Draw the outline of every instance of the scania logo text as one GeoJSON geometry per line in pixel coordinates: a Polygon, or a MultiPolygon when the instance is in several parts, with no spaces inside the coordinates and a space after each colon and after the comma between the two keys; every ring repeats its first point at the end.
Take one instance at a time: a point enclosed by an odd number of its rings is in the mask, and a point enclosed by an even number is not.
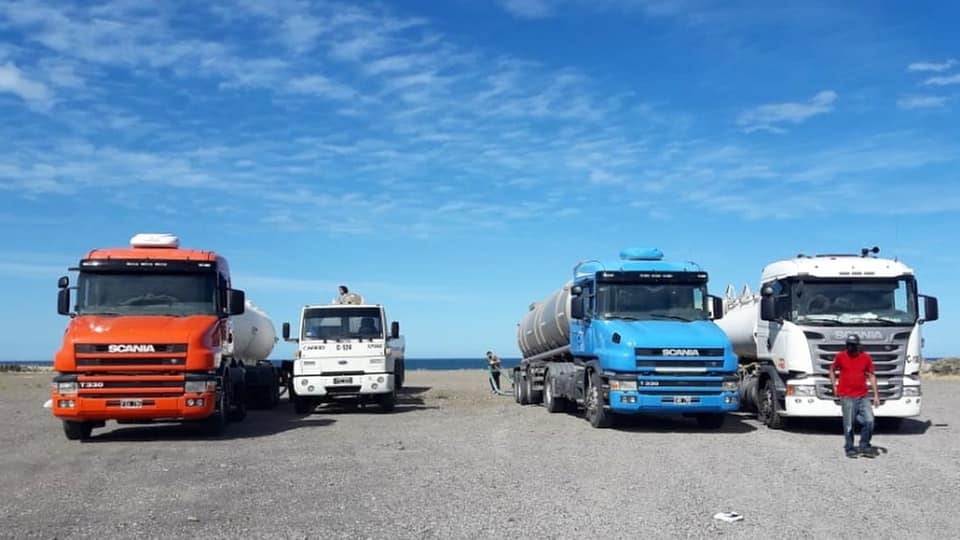
{"type": "Polygon", "coordinates": [[[662,356],[700,356],[699,351],[696,349],[667,348],[662,349],[662,356]]]}
{"type": "Polygon", "coordinates": [[[883,332],[878,330],[857,330],[853,331],[849,330],[844,331],[842,330],[836,330],[834,333],[834,339],[842,341],[845,340],[848,335],[853,334],[858,335],[861,340],[870,340],[881,341],[885,339],[885,336],[883,332]]]}
{"type": "Polygon", "coordinates": [[[110,344],[108,347],[108,353],[156,353],[154,345],[150,344],[110,344]]]}

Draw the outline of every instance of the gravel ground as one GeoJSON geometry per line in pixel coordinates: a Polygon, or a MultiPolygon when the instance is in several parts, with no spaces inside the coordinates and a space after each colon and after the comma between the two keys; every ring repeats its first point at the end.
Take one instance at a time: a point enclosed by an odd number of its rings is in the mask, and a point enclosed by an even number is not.
{"type": "Polygon", "coordinates": [[[915,538],[954,537],[959,527],[960,449],[954,420],[960,405],[960,381],[926,381],[924,414],[895,433],[879,432],[873,442],[888,451],[875,460],[844,458],[839,422],[811,422],[785,432],[769,431],[748,415],[732,415],[721,432],[700,431],[691,418],[633,418],[615,430],[593,430],[580,416],[548,413],[541,406],[520,406],[485,389],[485,372],[410,372],[407,389],[395,413],[385,415],[351,406],[326,407],[307,417],[295,416],[286,401],[274,411],[252,411],[245,422],[231,425],[224,438],[201,438],[192,427],[176,425],[120,426],[111,422],[86,443],[65,441],[58,421],[40,406],[47,397],[48,373],[0,375],[0,538],[134,537],[413,538],[568,537],[742,537],[915,538]],[[730,524],[711,519],[719,511],[739,511],[746,519],[730,524]]]}

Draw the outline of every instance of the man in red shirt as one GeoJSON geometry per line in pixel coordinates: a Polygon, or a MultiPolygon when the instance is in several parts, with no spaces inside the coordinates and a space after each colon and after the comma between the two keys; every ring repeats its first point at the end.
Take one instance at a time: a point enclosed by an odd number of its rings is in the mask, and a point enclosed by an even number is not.
{"type": "Polygon", "coordinates": [[[874,426],[874,418],[867,387],[868,379],[872,390],[872,407],[879,407],[879,398],[873,362],[869,354],[860,350],[859,336],[852,334],[846,337],[846,349],[837,353],[830,367],[829,374],[834,393],[841,401],[845,442],[844,449],[847,457],[855,458],[859,455],[870,458],[876,457],[877,453],[870,443],[874,426]],[[859,451],[854,448],[854,420],[860,422],[861,428],[859,451]]]}

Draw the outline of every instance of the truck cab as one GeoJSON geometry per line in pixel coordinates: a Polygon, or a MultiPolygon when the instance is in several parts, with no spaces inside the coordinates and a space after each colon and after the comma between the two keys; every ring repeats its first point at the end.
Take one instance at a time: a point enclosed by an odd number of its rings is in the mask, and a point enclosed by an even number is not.
{"type": "Polygon", "coordinates": [[[244,414],[242,368],[237,367],[226,346],[230,338],[229,316],[245,312],[245,292],[232,288],[228,261],[213,252],[179,248],[179,240],[173,235],[141,234],[132,237],[130,248],[94,249],[79,262],[76,288],[66,276],[59,279],[58,313],[71,317],[53,362],[56,373],[52,385],[52,413],[62,420],[67,439],[85,439],[108,420],[135,422],[166,420],[207,420],[212,433],[222,430],[229,416],[239,420],[244,414]],[[71,291],[76,290],[75,302],[71,301],[71,291]]]}
{"type": "Polygon", "coordinates": [[[393,321],[388,328],[385,309],[381,304],[350,304],[305,305],[302,309],[296,338],[291,338],[291,327],[288,322],[283,325],[283,339],[296,342],[297,346],[289,392],[297,414],[309,413],[321,402],[348,397],[376,401],[384,412],[392,411],[395,405],[397,391],[403,385],[405,339],[400,335],[399,322],[393,321]]]}
{"type": "MultiPolygon", "coordinates": [[[[870,354],[874,363],[881,405],[875,411],[875,416],[898,419],[919,415],[921,410],[920,368],[923,360],[921,325],[938,318],[938,299],[919,295],[913,270],[899,261],[869,256],[877,251],[866,250],[860,255],[823,255],[776,262],[766,267],[762,274],[759,312],[751,357],[762,359],[767,368],[762,381],[758,381],[763,420],[780,424],[784,418],[811,416],[840,416],[839,401],[829,382],[828,372],[835,355],[843,349],[845,337],[853,333],[860,337],[862,350],[870,354]]],[[[887,420],[891,425],[899,420],[887,420]]]]}
{"type": "Polygon", "coordinates": [[[708,275],[696,263],[663,261],[660,250],[624,250],[619,261],[581,263],[575,268],[573,281],[542,303],[535,304],[519,326],[518,341],[524,358],[514,374],[519,383],[515,397],[522,403],[543,402],[552,413],[569,405],[582,406],[593,427],[610,426],[617,414],[674,413],[695,417],[704,428],[720,428],[726,413],[739,407],[736,372],[737,361],[728,338],[711,320],[723,316],[720,299],[707,294],[708,275]]]}

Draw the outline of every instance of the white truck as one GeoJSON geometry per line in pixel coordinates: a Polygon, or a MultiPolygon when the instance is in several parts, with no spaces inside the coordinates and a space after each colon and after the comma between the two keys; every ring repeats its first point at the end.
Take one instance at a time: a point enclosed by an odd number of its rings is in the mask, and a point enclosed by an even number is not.
{"type": "Polygon", "coordinates": [[[283,323],[283,339],[298,343],[289,388],[289,397],[297,414],[309,414],[319,403],[345,397],[375,401],[385,413],[395,408],[397,391],[403,386],[405,339],[399,334],[399,322],[392,321],[387,334],[385,308],[378,304],[366,304],[361,300],[356,304],[305,305],[302,309],[297,337],[292,339],[290,323],[283,323]]]}
{"type": "Polygon", "coordinates": [[[922,323],[938,319],[937,298],[918,294],[913,270],[897,260],[878,258],[879,248],[862,249],[860,255],[803,255],[769,264],[762,271],[759,294],[754,294],[747,286],[739,296],[732,285],[727,290],[724,317],[716,322],[729,337],[739,358],[741,404],[756,410],[758,419],[774,430],[783,427],[791,417],[840,417],[840,404],[829,382],[829,368],[836,353],[843,349],[848,334],[858,334],[863,349],[873,357],[881,405],[875,412],[879,421],[896,430],[906,417],[919,416],[921,408],[922,323]]]}

